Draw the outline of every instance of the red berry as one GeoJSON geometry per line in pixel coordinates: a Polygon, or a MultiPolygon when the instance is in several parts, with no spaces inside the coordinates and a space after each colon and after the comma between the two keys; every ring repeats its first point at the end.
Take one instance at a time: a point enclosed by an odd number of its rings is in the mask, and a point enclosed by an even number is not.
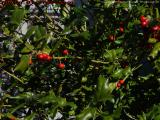
{"type": "Polygon", "coordinates": [[[140,18],[140,21],[143,22],[147,20],[147,18],[146,17],[142,15],[140,18]]]}
{"type": "Polygon", "coordinates": [[[52,57],[48,55],[47,60],[47,61],[51,61],[52,59],[52,57]]]}
{"type": "Polygon", "coordinates": [[[66,66],[62,63],[60,63],[56,66],[60,69],[64,69],[65,67],[66,66]]]}
{"type": "Polygon", "coordinates": [[[119,29],[122,34],[124,32],[124,28],[122,27],[119,28],[119,29]]]}
{"type": "Polygon", "coordinates": [[[149,22],[148,20],[141,22],[141,27],[143,28],[148,26],[149,22]]]}
{"type": "Polygon", "coordinates": [[[115,40],[115,36],[113,35],[109,35],[108,39],[109,39],[110,42],[113,42],[115,40]]]}
{"type": "Polygon", "coordinates": [[[62,55],[68,55],[69,53],[67,49],[66,49],[65,50],[64,49],[62,53],[64,54],[62,55]]]}
{"type": "Polygon", "coordinates": [[[37,57],[40,61],[41,60],[44,58],[43,55],[44,54],[38,54],[37,57]]]}
{"type": "Polygon", "coordinates": [[[45,53],[40,53],[42,54],[38,54],[37,57],[38,59],[42,61],[46,61],[50,59],[51,59],[49,55],[45,53]]]}
{"type": "Polygon", "coordinates": [[[117,88],[120,88],[121,86],[122,85],[118,82],[116,85],[117,88]]]}
{"type": "Polygon", "coordinates": [[[160,26],[156,25],[157,26],[153,26],[151,29],[153,33],[154,32],[160,30],[160,26]]]}
{"type": "Polygon", "coordinates": [[[124,84],[125,81],[122,79],[123,80],[119,80],[120,85],[121,84],[124,84]]]}
{"type": "Polygon", "coordinates": [[[49,55],[45,53],[41,54],[43,55],[43,60],[47,60],[49,55]]]}

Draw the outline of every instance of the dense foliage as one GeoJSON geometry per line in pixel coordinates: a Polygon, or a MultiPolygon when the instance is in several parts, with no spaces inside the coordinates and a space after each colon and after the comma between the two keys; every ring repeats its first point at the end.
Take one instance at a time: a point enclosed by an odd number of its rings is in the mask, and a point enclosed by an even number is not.
{"type": "Polygon", "coordinates": [[[54,119],[57,113],[61,113],[64,120],[68,119],[87,120],[96,120],[160,120],[160,112],[159,108],[160,102],[160,87],[159,83],[160,77],[160,20],[158,4],[152,3],[146,3],[116,2],[104,0],[104,3],[99,0],[92,0],[83,3],[79,6],[72,4],[61,4],[61,13],[58,18],[54,18],[43,9],[43,5],[40,7],[38,3],[34,3],[37,10],[31,10],[29,6],[22,7],[15,4],[6,5],[0,12],[0,76],[1,94],[0,101],[0,117],[2,120],[13,119],[18,120],[24,118],[24,120],[43,120],[54,119]],[[28,26],[25,33],[21,28],[26,22],[28,26]]]}

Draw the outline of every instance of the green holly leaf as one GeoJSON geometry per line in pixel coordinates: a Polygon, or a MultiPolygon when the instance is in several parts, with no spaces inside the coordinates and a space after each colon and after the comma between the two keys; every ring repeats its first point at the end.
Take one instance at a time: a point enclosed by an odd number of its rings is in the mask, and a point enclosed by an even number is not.
{"type": "Polygon", "coordinates": [[[157,39],[153,38],[149,38],[148,43],[156,43],[157,41],[157,39]]]}
{"type": "Polygon", "coordinates": [[[17,8],[13,11],[11,18],[12,23],[17,25],[18,26],[24,18],[27,12],[24,8],[19,8],[15,7],[17,8]]]}
{"type": "Polygon", "coordinates": [[[159,18],[160,17],[159,13],[159,9],[157,8],[155,8],[156,12],[156,18],[159,18]]]}
{"type": "Polygon", "coordinates": [[[33,98],[34,94],[35,93],[30,92],[26,92],[19,95],[15,96],[11,96],[8,98],[15,99],[20,99],[18,100],[22,99],[25,100],[33,98]]]}
{"type": "Polygon", "coordinates": [[[112,116],[103,116],[103,120],[114,120],[112,116]]]}
{"type": "Polygon", "coordinates": [[[31,26],[28,30],[26,34],[24,35],[22,39],[24,40],[28,39],[31,35],[33,35],[34,32],[35,34],[36,26],[31,26]]]}
{"type": "Polygon", "coordinates": [[[14,108],[11,109],[11,112],[12,114],[19,109],[24,107],[25,104],[23,103],[19,105],[14,108]]]}
{"type": "Polygon", "coordinates": [[[123,75],[126,76],[131,74],[132,72],[132,71],[131,67],[126,67],[123,71],[123,75]]]}
{"type": "Polygon", "coordinates": [[[95,118],[96,114],[96,108],[94,108],[88,107],[90,108],[85,108],[80,114],[76,116],[76,120],[90,120],[91,118],[95,118]]]}
{"type": "Polygon", "coordinates": [[[160,42],[159,42],[155,44],[149,56],[152,56],[150,57],[155,58],[158,54],[158,53],[160,50],[160,42]]]}
{"type": "Polygon", "coordinates": [[[36,113],[33,112],[32,114],[24,118],[26,120],[32,120],[36,117],[36,113]]]}
{"type": "Polygon", "coordinates": [[[49,94],[38,99],[38,103],[45,104],[53,103],[57,103],[58,101],[58,100],[53,91],[50,91],[49,94]]]}
{"type": "Polygon", "coordinates": [[[34,48],[35,47],[28,43],[25,43],[25,47],[21,50],[21,53],[24,54],[32,52],[32,51],[34,48]]]}
{"type": "Polygon", "coordinates": [[[107,8],[111,6],[114,2],[115,1],[111,1],[105,0],[104,3],[104,7],[107,8]]]}
{"type": "Polygon", "coordinates": [[[160,120],[160,115],[158,115],[153,119],[156,120],[160,120]]]}
{"type": "Polygon", "coordinates": [[[114,78],[119,79],[121,79],[123,76],[123,71],[124,73],[123,69],[120,68],[120,69],[115,70],[111,76],[114,78]]]}
{"type": "Polygon", "coordinates": [[[98,79],[98,82],[96,94],[96,100],[99,101],[106,102],[104,101],[112,99],[111,91],[112,93],[112,90],[116,87],[114,85],[110,83],[109,85],[109,82],[105,77],[100,75],[98,79]]]}
{"type": "Polygon", "coordinates": [[[106,60],[110,61],[114,61],[112,60],[116,59],[116,51],[114,50],[106,50],[106,52],[104,54],[104,58],[106,58],[106,60]]]}
{"type": "Polygon", "coordinates": [[[123,48],[116,48],[118,49],[106,50],[106,51],[103,56],[105,59],[106,57],[106,60],[110,61],[114,61],[114,60],[119,58],[123,56],[122,55],[124,50],[123,48]]]}
{"type": "Polygon", "coordinates": [[[29,65],[29,58],[30,60],[29,55],[22,55],[22,56],[19,63],[14,70],[14,71],[22,73],[24,73],[24,71],[26,71],[29,65]]]}
{"type": "Polygon", "coordinates": [[[108,74],[111,74],[114,70],[116,66],[114,65],[110,65],[104,68],[106,69],[108,74]]]}
{"type": "Polygon", "coordinates": [[[90,35],[89,31],[87,31],[79,33],[71,34],[71,37],[82,37],[87,40],[89,40],[90,36],[90,35]]]}
{"type": "Polygon", "coordinates": [[[123,43],[123,39],[118,39],[114,41],[115,43],[115,44],[119,45],[123,43]]]}

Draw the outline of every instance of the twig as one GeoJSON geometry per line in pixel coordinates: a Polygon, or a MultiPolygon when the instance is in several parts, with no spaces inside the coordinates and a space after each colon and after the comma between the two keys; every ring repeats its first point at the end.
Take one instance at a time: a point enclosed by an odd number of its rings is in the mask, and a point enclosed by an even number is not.
{"type": "MultiPolygon", "coordinates": [[[[142,64],[141,64],[136,67],[132,69],[132,72],[136,70],[142,66],[142,64]]],[[[123,79],[126,80],[129,76],[130,74],[129,74],[123,79]]]]}
{"type": "Polygon", "coordinates": [[[9,75],[14,78],[20,82],[24,84],[23,80],[20,79],[14,75],[3,69],[3,71],[9,75]]]}
{"type": "MultiPolygon", "coordinates": [[[[78,59],[83,60],[83,58],[81,57],[53,57],[53,59],[57,59],[58,60],[71,58],[72,59],[78,59]]],[[[96,60],[91,60],[91,62],[101,64],[109,64],[109,62],[107,62],[96,60]]]]}
{"type": "Polygon", "coordinates": [[[124,110],[125,114],[131,119],[134,120],[138,120],[132,116],[124,110]]]}

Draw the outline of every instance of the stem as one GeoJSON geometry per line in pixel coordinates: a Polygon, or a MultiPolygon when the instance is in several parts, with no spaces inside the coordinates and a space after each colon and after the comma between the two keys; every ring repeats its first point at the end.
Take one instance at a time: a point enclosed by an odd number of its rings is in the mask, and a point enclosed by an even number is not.
{"type": "Polygon", "coordinates": [[[131,70],[134,71],[141,67],[143,65],[141,64],[136,67],[131,70]]]}
{"type": "Polygon", "coordinates": [[[125,114],[131,119],[134,120],[138,120],[132,116],[124,110],[125,114]]]}
{"type": "Polygon", "coordinates": [[[24,82],[20,79],[14,75],[3,69],[3,71],[9,75],[14,78],[20,82],[24,84],[24,82]]]}
{"type": "MultiPolygon", "coordinates": [[[[142,64],[141,64],[136,67],[132,69],[132,72],[136,70],[142,66],[142,64]]],[[[123,79],[126,80],[129,76],[130,74],[129,74],[123,79]]]]}
{"type": "MultiPolygon", "coordinates": [[[[81,57],[53,57],[53,59],[59,59],[57,60],[70,58],[74,59],[78,59],[83,60],[83,58],[81,57]]],[[[105,64],[109,64],[109,62],[105,62],[97,60],[91,60],[92,63],[105,64]]]]}

